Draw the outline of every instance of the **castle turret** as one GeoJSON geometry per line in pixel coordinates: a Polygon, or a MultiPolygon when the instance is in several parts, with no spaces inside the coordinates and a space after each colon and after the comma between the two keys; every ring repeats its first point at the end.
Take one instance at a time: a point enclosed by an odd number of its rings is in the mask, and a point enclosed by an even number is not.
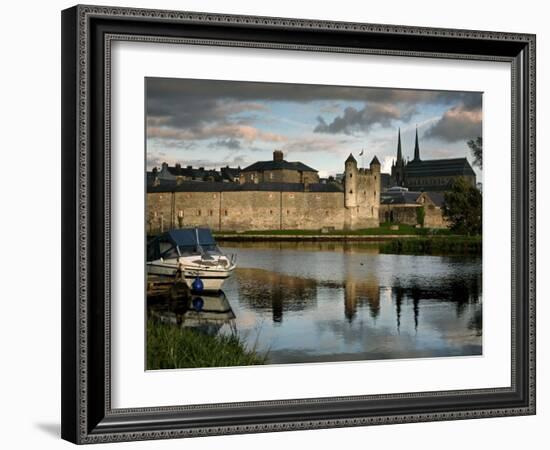
{"type": "Polygon", "coordinates": [[[358,173],[357,162],[351,153],[345,162],[345,176],[344,180],[345,192],[345,207],[348,208],[357,207],[357,187],[358,173]]]}
{"type": "Polygon", "coordinates": [[[373,173],[380,173],[381,165],[377,157],[375,155],[370,163],[370,168],[373,173]]]}
{"type": "Polygon", "coordinates": [[[414,151],[414,157],[413,161],[420,161],[420,154],[418,138],[418,129],[416,128],[415,144],[414,151]]]}

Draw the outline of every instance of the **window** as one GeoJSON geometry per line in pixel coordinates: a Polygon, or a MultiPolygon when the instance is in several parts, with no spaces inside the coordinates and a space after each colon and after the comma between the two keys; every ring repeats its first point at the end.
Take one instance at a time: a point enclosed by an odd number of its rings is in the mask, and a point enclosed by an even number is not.
{"type": "Polygon", "coordinates": [[[209,216],[213,216],[213,210],[209,210],[209,216]]]}
{"type": "Polygon", "coordinates": [[[352,173],[350,173],[349,176],[349,178],[352,178],[352,173]]]}
{"type": "Polygon", "coordinates": [[[353,194],[353,191],[351,190],[348,192],[351,194],[353,194]]]}
{"type": "Polygon", "coordinates": [[[198,214],[196,215],[201,216],[201,211],[199,208],[198,213],[198,214]]]}
{"type": "Polygon", "coordinates": [[[228,212],[227,208],[224,212],[224,215],[227,216],[228,216],[228,212]]]}
{"type": "Polygon", "coordinates": [[[273,210],[270,210],[270,215],[274,214],[273,213],[273,210]]]}

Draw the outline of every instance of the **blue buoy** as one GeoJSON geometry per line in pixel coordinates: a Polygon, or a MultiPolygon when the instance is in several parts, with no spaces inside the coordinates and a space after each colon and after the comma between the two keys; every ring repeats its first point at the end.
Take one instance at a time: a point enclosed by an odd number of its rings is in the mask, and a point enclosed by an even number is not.
{"type": "Polygon", "coordinates": [[[193,308],[198,312],[200,312],[203,308],[204,304],[204,300],[200,297],[194,297],[192,301],[193,308]]]}
{"type": "Polygon", "coordinates": [[[204,288],[204,285],[201,279],[197,276],[193,282],[191,286],[193,291],[196,292],[202,292],[204,288]]]}

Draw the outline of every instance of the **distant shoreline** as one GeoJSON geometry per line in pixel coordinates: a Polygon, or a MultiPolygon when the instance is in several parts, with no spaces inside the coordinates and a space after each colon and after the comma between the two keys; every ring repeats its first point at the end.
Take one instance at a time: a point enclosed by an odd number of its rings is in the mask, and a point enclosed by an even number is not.
{"type": "Polygon", "coordinates": [[[233,234],[219,233],[214,237],[223,245],[228,245],[232,242],[249,243],[275,242],[310,243],[318,242],[349,243],[371,243],[378,246],[382,253],[403,254],[462,255],[468,254],[473,255],[482,255],[482,236],[444,235],[412,235],[408,234],[394,235],[388,234],[372,235],[350,234],[256,234],[249,233],[233,234]]]}
{"type": "MultiPolygon", "coordinates": [[[[396,239],[418,238],[418,235],[378,235],[338,234],[257,234],[244,233],[226,234],[222,233],[218,234],[214,233],[214,237],[219,241],[235,241],[239,242],[252,241],[346,241],[381,242],[396,239]]],[[[440,236],[436,238],[446,237],[447,238],[452,236],[440,236]]]]}

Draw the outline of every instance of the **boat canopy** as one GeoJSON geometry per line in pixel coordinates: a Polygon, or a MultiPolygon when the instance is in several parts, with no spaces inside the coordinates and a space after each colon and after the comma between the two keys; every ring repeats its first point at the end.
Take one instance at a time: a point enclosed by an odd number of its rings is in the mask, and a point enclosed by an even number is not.
{"type": "Polygon", "coordinates": [[[216,243],[209,228],[188,228],[186,229],[176,229],[168,231],[167,233],[172,241],[177,245],[183,247],[188,247],[200,245],[203,246],[215,245],[216,243]],[[198,236],[198,242],[196,241],[198,236]]]}
{"type": "Polygon", "coordinates": [[[172,258],[176,257],[180,254],[196,254],[205,251],[217,251],[217,246],[215,240],[209,228],[185,228],[183,229],[176,229],[168,231],[158,236],[148,243],[147,254],[147,260],[150,261],[161,258],[172,258]]]}

